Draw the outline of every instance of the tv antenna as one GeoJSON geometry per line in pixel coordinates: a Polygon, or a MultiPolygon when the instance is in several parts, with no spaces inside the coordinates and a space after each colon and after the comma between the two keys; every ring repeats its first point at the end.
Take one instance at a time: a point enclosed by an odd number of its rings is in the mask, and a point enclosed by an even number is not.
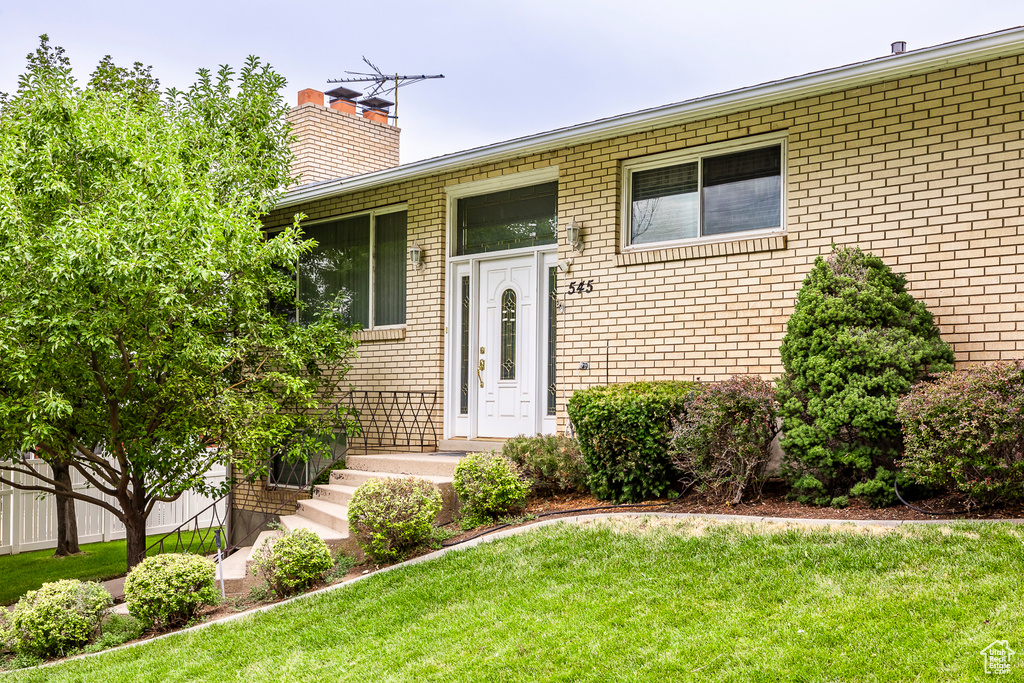
{"type": "Polygon", "coordinates": [[[374,71],[372,73],[345,71],[353,77],[333,79],[329,79],[327,83],[348,83],[361,82],[374,84],[366,95],[366,100],[382,94],[387,95],[393,95],[394,103],[394,113],[393,118],[397,126],[398,114],[398,89],[403,86],[429,79],[437,79],[444,78],[444,74],[430,75],[401,75],[397,73],[393,75],[384,73],[363,55],[362,60],[374,71]]]}

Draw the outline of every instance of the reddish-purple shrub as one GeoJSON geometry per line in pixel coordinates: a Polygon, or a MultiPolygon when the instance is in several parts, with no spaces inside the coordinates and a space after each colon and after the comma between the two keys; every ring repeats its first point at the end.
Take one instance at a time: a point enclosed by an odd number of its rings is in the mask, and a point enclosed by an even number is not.
{"type": "Polygon", "coordinates": [[[988,503],[1024,497],[1024,359],[996,363],[943,374],[935,382],[919,384],[899,402],[897,414],[903,428],[905,448],[902,464],[905,472],[911,479],[927,485],[951,486],[967,495],[971,501],[988,503]]]}
{"type": "Polygon", "coordinates": [[[674,423],[669,451],[670,458],[686,484],[692,484],[696,490],[710,500],[739,504],[745,495],[758,494],[765,479],[772,441],[778,432],[778,408],[772,384],[754,376],[738,376],[709,385],[704,391],[694,392],[687,398],[684,412],[674,423]]]}

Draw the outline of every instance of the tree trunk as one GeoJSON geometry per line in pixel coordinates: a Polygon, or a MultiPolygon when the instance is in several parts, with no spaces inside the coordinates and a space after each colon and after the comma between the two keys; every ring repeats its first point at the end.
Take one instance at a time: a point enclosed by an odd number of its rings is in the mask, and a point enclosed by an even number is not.
{"type": "Polygon", "coordinates": [[[123,521],[126,528],[127,554],[127,569],[130,570],[145,559],[146,545],[146,518],[134,511],[128,511],[123,521]]]}
{"type": "MultiPolygon", "coordinates": [[[[78,534],[77,518],[74,500],[58,493],[55,497],[57,524],[57,545],[54,556],[61,557],[80,553],[78,534]]],[[[71,491],[72,484],[70,468],[67,464],[50,464],[55,479],[61,487],[71,491]]]]}

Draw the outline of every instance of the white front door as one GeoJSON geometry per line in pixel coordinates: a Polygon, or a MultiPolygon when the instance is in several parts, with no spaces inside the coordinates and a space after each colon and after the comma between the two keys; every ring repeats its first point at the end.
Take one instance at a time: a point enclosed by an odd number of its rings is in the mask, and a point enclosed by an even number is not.
{"type": "Polygon", "coordinates": [[[477,300],[479,304],[479,352],[474,380],[477,384],[477,432],[480,437],[506,437],[536,433],[539,402],[538,322],[541,308],[538,296],[537,258],[533,254],[497,260],[480,262],[479,269],[477,300]]]}

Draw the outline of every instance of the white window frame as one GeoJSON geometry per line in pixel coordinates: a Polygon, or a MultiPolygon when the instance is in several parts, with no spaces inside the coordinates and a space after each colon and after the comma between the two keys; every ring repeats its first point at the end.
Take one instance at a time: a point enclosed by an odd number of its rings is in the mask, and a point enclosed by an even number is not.
{"type": "MultiPolygon", "coordinates": [[[[403,203],[369,210],[338,215],[327,218],[301,222],[299,227],[310,226],[369,215],[371,217],[370,224],[369,285],[368,300],[370,324],[361,329],[371,330],[405,329],[408,321],[408,289],[406,293],[406,323],[391,325],[374,325],[375,303],[374,287],[376,276],[375,268],[376,258],[376,216],[390,214],[405,211],[407,215],[407,247],[409,243],[408,216],[408,205],[403,203]]],[[[299,277],[301,262],[296,264],[296,296],[298,301],[302,302],[301,281],[299,277]]],[[[408,287],[408,263],[406,258],[406,275],[408,287]]],[[[300,320],[298,309],[295,316],[300,320]]]]}
{"type": "MultiPolygon", "coordinates": [[[[755,239],[786,233],[787,201],[787,133],[776,133],[654,155],[626,161],[622,164],[622,194],[620,243],[622,252],[644,251],[694,245],[755,239]],[[698,202],[702,201],[703,190],[702,159],[737,152],[749,151],[772,146],[780,146],[780,225],[774,228],[741,231],[705,236],[631,245],[632,187],[633,173],[696,162],[698,166],[698,202]]],[[[698,215],[703,217],[698,203],[698,215]]],[[[701,222],[699,229],[704,230],[701,222]]]]}

